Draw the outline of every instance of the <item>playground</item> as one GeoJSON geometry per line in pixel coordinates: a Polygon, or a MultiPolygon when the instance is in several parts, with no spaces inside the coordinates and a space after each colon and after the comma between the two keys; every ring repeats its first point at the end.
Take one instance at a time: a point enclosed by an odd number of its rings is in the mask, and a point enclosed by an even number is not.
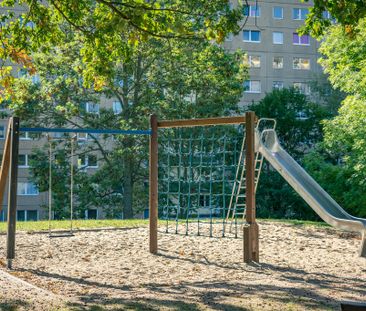
{"type": "MultiPolygon", "coordinates": [[[[365,298],[366,292],[364,285],[366,270],[364,259],[357,256],[360,236],[334,230],[329,227],[320,227],[287,223],[260,221],[260,238],[261,260],[259,264],[246,265],[242,260],[242,239],[201,237],[170,234],[163,234],[164,226],[159,226],[159,251],[157,256],[146,251],[149,236],[146,224],[138,228],[80,232],[67,239],[49,239],[47,234],[30,234],[20,231],[17,236],[17,254],[11,274],[41,289],[36,289],[15,281],[2,282],[1,307],[5,310],[20,310],[24,309],[45,310],[59,309],[66,310],[263,310],[338,310],[340,301],[347,300],[361,300],[365,298]]],[[[4,252],[5,236],[1,236],[1,252],[4,252]]],[[[216,225],[213,230],[218,234],[222,228],[216,225]]]]}
{"type": "MultiPolygon", "coordinates": [[[[3,185],[9,169],[8,224],[7,235],[1,236],[0,251],[7,254],[1,277],[8,288],[2,293],[2,307],[6,309],[63,310],[165,310],[336,310],[345,301],[363,301],[366,294],[364,284],[366,273],[364,258],[366,249],[364,230],[365,220],[348,215],[281,147],[275,131],[276,121],[271,119],[258,120],[253,112],[247,112],[246,116],[181,120],[158,120],[155,115],[150,116],[151,130],[137,131],[117,131],[118,135],[150,135],[149,166],[149,227],[144,220],[119,227],[78,229],[72,225],[64,232],[53,231],[54,226],[51,214],[51,196],[49,202],[49,230],[16,231],[16,195],[18,131],[60,132],[66,129],[18,128],[19,122],[16,118],[10,123],[2,172],[3,185]],[[256,221],[255,195],[264,156],[269,161],[320,217],[335,228],[319,225],[300,225],[295,222],[256,221]],[[235,129],[241,139],[229,140],[225,133],[235,129]],[[208,135],[204,132],[203,127],[213,127],[220,136],[208,135]],[[261,130],[259,125],[268,120],[272,125],[261,130]],[[163,135],[159,141],[158,128],[163,135]],[[197,129],[194,138],[191,128],[197,129]]],[[[101,132],[109,130],[88,129],[82,131],[101,132]]],[[[71,192],[71,216],[73,205],[73,197],[71,192]]]]}

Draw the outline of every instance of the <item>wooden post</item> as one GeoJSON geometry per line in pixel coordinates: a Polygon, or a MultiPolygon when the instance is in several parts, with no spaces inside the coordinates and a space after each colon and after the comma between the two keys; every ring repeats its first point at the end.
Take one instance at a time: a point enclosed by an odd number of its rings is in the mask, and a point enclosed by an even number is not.
{"type": "Polygon", "coordinates": [[[246,224],[243,229],[243,246],[244,262],[249,263],[253,261],[258,262],[259,260],[259,233],[258,226],[256,222],[256,214],[255,191],[255,113],[251,111],[245,113],[246,127],[246,150],[245,154],[246,158],[245,165],[246,181],[246,224]]]}
{"type": "Polygon", "coordinates": [[[11,125],[11,132],[10,155],[10,162],[9,185],[8,208],[8,217],[7,240],[7,265],[8,269],[12,269],[12,261],[15,257],[15,244],[16,224],[17,202],[17,186],[18,164],[19,138],[19,118],[14,117],[10,119],[11,125]]]}
{"type": "Polygon", "coordinates": [[[149,173],[149,218],[150,240],[150,252],[154,254],[158,252],[157,232],[158,218],[158,120],[156,115],[152,114],[150,117],[150,125],[151,129],[150,144],[150,150],[149,173]]]}
{"type": "Polygon", "coordinates": [[[2,159],[0,174],[0,212],[2,209],[2,204],[3,202],[6,185],[6,183],[9,171],[10,163],[10,152],[11,132],[11,124],[10,120],[9,120],[5,143],[4,146],[3,158],[2,159]]]}

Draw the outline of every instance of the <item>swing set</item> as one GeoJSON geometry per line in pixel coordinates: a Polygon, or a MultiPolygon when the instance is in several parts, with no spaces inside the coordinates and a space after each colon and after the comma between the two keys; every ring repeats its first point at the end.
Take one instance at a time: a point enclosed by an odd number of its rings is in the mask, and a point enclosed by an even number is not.
{"type": "MultiPolygon", "coordinates": [[[[256,158],[254,142],[255,128],[257,120],[254,112],[248,112],[243,116],[180,120],[159,120],[155,114],[150,116],[150,130],[129,130],[66,128],[32,128],[19,126],[19,118],[15,117],[10,118],[8,125],[0,174],[0,200],[3,200],[7,177],[9,177],[7,248],[7,267],[11,269],[15,253],[18,163],[19,145],[19,132],[42,133],[78,133],[124,135],[146,135],[150,137],[149,154],[149,251],[155,255],[158,251],[158,201],[159,195],[166,198],[165,204],[162,204],[161,215],[168,225],[170,216],[174,214],[175,228],[177,232],[180,215],[184,215],[187,235],[191,216],[196,214],[198,221],[198,229],[207,222],[199,217],[199,205],[202,193],[206,192],[210,215],[221,214],[223,227],[222,233],[224,237],[226,224],[236,222],[238,218],[242,219],[241,223],[243,230],[243,253],[245,262],[259,261],[258,226],[256,222],[255,203],[255,194],[256,182],[259,178],[257,165],[260,161],[256,158]],[[190,131],[196,128],[218,127],[220,126],[243,126],[241,136],[245,131],[245,139],[235,141],[242,141],[241,148],[237,148],[241,159],[232,158],[236,152],[228,151],[225,136],[221,143],[224,144],[223,149],[215,150],[213,146],[208,153],[209,160],[204,165],[202,149],[205,143],[202,134],[198,140],[202,150],[192,148],[193,135],[188,141],[189,151],[185,159],[189,162],[190,169],[183,169],[190,177],[189,182],[184,184],[178,180],[178,187],[188,189],[187,194],[179,190],[172,194],[170,190],[164,190],[164,185],[160,186],[160,195],[158,177],[160,173],[158,165],[159,133],[164,129],[169,131],[186,128],[190,131]],[[208,181],[208,186],[204,185],[212,176],[218,167],[221,171],[221,177],[217,180],[208,181]],[[198,152],[200,161],[197,169],[193,167],[193,158],[194,150],[198,152]],[[222,156],[222,162],[218,163],[215,159],[216,150],[222,156]],[[230,189],[229,192],[213,193],[216,188],[225,189],[230,189]],[[228,165],[230,173],[227,175],[227,161],[230,157],[232,163],[228,165]],[[232,179],[226,180],[230,174],[232,179]],[[195,190],[194,184],[199,187],[195,190]],[[206,170],[205,174],[201,173],[206,170]]],[[[73,193],[74,173],[73,165],[75,136],[71,137],[70,166],[70,228],[62,233],[51,230],[52,212],[52,165],[53,155],[52,142],[49,136],[49,184],[48,203],[49,237],[72,236],[74,232],[73,225],[73,208],[74,204],[73,193]]],[[[178,150],[178,163],[175,168],[177,174],[181,174],[183,156],[179,156],[182,150],[178,150]]],[[[168,147],[168,158],[177,154],[168,147]]],[[[211,147],[216,143],[214,135],[210,139],[211,147]]],[[[213,217],[208,222],[212,234],[213,217]]],[[[172,177],[169,171],[168,180],[172,177]]],[[[183,140],[177,144],[183,145],[183,140]]],[[[163,183],[165,178],[160,178],[163,183]]]]}

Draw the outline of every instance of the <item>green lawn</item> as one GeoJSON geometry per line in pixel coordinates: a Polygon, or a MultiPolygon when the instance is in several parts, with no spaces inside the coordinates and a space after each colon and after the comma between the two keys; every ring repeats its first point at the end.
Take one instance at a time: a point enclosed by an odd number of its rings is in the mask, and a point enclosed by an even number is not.
{"type": "MultiPolygon", "coordinates": [[[[121,220],[106,220],[73,220],[73,229],[81,229],[102,228],[109,227],[118,228],[135,227],[148,226],[148,220],[139,219],[121,220]]],[[[17,222],[17,230],[22,231],[26,231],[30,232],[35,231],[48,231],[49,225],[49,221],[29,221],[25,222],[17,222]]],[[[289,224],[299,226],[309,226],[324,227],[329,226],[323,222],[319,222],[299,220],[277,219],[258,219],[259,222],[277,222],[289,224]]],[[[52,230],[70,229],[70,222],[66,220],[55,220],[51,222],[51,226],[52,230]]],[[[0,222],[0,232],[6,232],[6,222],[0,222]]],[[[166,222],[162,220],[158,222],[164,226],[166,222]]],[[[184,224],[187,220],[181,220],[178,222],[184,224]]],[[[196,222],[196,219],[190,219],[189,222],[196,222]]],[[[170,221],[174,223],[174,220],[170,221]]]]}
{"type": "MultiPolygon", "coordinates": [[[[73,228],[76,229],[96,228],[111,227],[117,228],[132,227],[136,227],[145,226],[148,224],[148,220],[134,219],[129,220],[73,220],[73,228]]],[[[26,222],[17,222],[17,230],[22,231],[47,231],[49,228],[49,221],[28,221],[26,222]]],[[[51,222],[51,226],[52,230],[70,229],[70,221],[64,220],[55,220],[51,222]]],[[[1,221],[0,226],[0,232],[6,232],[6,223],[1,221]]]]}

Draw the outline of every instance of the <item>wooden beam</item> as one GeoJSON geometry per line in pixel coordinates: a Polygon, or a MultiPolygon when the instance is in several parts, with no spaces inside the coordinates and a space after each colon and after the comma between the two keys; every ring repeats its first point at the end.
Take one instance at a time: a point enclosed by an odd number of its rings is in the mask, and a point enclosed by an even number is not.
{"type": "Polygon", "coordinates": [[[160,121],[158,123],[158,128],[164,128],[185,127],[208,126],[218,125],[233,124],[242,124],[246,122],[246,121],[244,116],[233,116],[231,117],[217,117],[213,118],[195,119],[170,120],[160,121]]]}
{"type": "Polygon", "coordinates": [[[245,113],[246,125],[245,131],[246,139],[245,166],[246,198],[245,196],[246,210],[246,224],[243,231],[243,248],[244,262],[248,263],[253,261],[258,262],[259,260],[259,243],[258,226],[256,222],[256,213],[255,190],[255,124],[256,118],[254,112],[250,111],[245,113]]]}
{"type": "Polygon", "coordinates": [[[2,205],[4,197],[7,178],[8,176],[10,164],[10,152],[11,132],[11,122],[9,121],[7,130],[6,139],[4,145],[4,149],[0,173],[0,212],[2,209],[2,205]]]}
{"type": "Polygon", "coordinates": [[[150,150],[149,173],[149,219],[150,241],[149,245],[150,247],[150,252],[154,254],[158,252],[157,232],[158,214],[158,121],[157,116],[154,114],[150,116],[150,125],[151,129],[150,142],[150,150]]]}
{"type": "Polygon", "coordinates": [[[16,223],[17,201],[17,187],[18,165],[19,143],[19,118],[15,117],[10,119],[11,125],[11,133],[10,156],[9,188],[8,205],[8,217],[7,240],[7,265],[8,269],[12,269],[12,261],[15,257],[15,245],[16,223]]]}

